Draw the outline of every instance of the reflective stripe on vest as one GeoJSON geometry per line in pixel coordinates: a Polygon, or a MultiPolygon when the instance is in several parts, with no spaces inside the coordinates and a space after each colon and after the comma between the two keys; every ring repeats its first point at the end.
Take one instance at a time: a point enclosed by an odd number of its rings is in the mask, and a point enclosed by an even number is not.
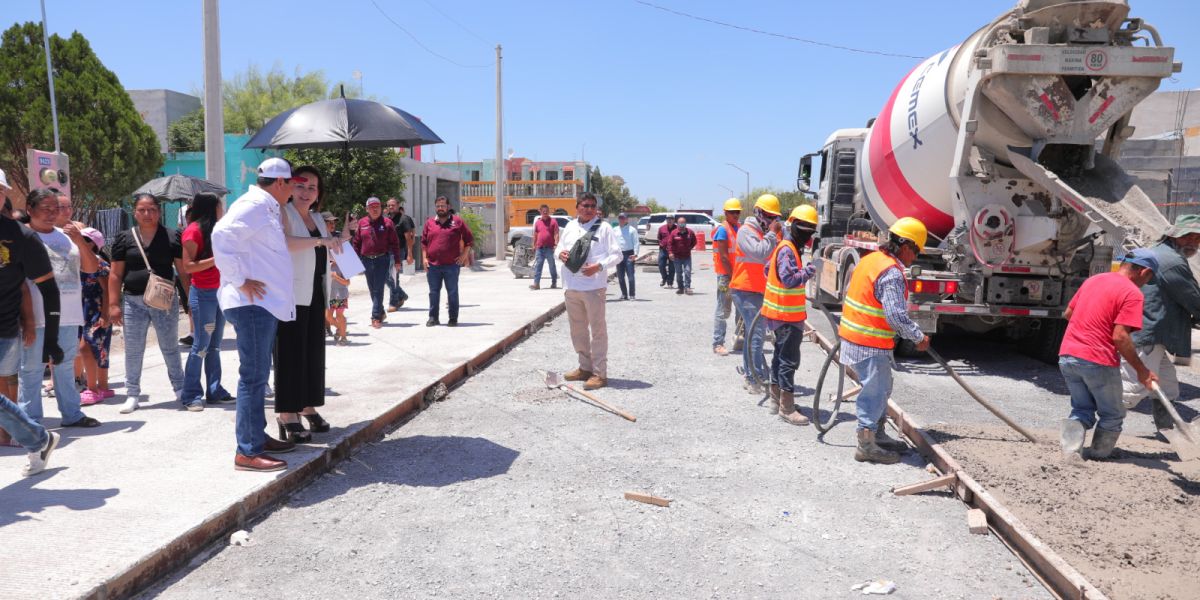
{"type": "MultiPolygon", "coordinates": [[[[847,341],[864,346],[882,349],[893,349],[895,344],[895,332],[886,319],[882,304],[875,296],[875,285],[880,276],[890,268],[899,268],[903,277],[903,270],[898,260],[882,252],[876,251],[865,256],[854,269],[844,302],[841,322],[839,326],[839,336],[847,341]]],[[[905,296],[907,299],[907,286],[905,286],[905,296]]]]}
{"type": "MultiPolygon", "coordinates": [[[[763,263],[749,262],[744,260],[739,244],[735,244],[733,272],[730,283],[730,288],[736,290],[763,294],[766,286],[766,276],[763,263]]],[[[762,231],[754,227],[743,224],[739,231],[741,233],[748,229],[762,237],[762,231]]]]}
{"type": "Polygon", "coordinates": [[[803,285],[797,288],[786,288],[779,277],[777,259],[780,248],[788,247],[796,257],[797,266],[800,267],[800,254],[793,243],[786,240],[777,245],[770,257],[763,304],[760,312],[764,317],[784,322],[797,323],[806,321],[806,293],[803,285]]]}
{"type": "MultiPolygon", "coordinates": [[[[715,241],[716,232],[722,228],[726,228],[727,236],[726,240],[727,244],[727,253],[731,265],[736,265],[735,257],[736,251],[736,230],[728,226],[728,223],[722,223],[712,230],[711,236],[715,241]]],[[[714,270],[717,275],[729,275],[730,273],[726,272],[718,253],[716,240],[713,244],[713,250],[714,270]]]]}

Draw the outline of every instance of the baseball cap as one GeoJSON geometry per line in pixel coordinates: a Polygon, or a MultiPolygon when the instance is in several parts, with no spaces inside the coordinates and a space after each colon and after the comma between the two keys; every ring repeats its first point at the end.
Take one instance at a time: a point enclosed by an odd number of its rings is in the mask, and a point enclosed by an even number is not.
{"type": "Polygon", "coordinates": [[[321,212],[321,216],[324,221],[336,220],[335,216],[332,212],[328,211],[321,212]]]}
{"type": "Polygon", "coordinates": [[[369,197],[366,202],[366,206],[376,205],[380,205],[382,203],[378,197],[369,197]]]}
{"type": "Polygon", "coordinates": [[[5,172],[0,168],[0,185],[3,189],[10,190],[11,188],[7,180],[5,172]]]}
{"type": "Polygon", "coordinates": [[[257,167],[257,175],[261,177],[279,179],[292,179],[292,173],[291,165],[284,159],[276,157],[272,157],[265,160],[257,167]]]}
{"type": "Polygon", "coordinates": [[[105,239],[101,231],[91,227],[86,227],[80,232],[86,237],[90,239],[95,245],[97,249],[103,248],[105,244],[105,239]]]}
{"type": "Polygon", "coordinates": [[[618,214],[618,218],[627,218],[627,214],[623,212],[622,212],[618,214]]]}
{"type": "Polygon", "coordinates": [[[1200,233],[1200,214],[1189,214],[1178,217],[1173,225],[1166,231],[1165,236],[1173,238],[1178,238],[1193,233],[1200,233]]]}
{"type": "Polygon", "coordinates": [[[1158,258],[1152,250],[1144,248],[1137,248],[1127,253],[1122,259],[1122,263],[1128,263],[1151,269],[1153,271],[1157,271],[1159,264],[1158,258]]]}

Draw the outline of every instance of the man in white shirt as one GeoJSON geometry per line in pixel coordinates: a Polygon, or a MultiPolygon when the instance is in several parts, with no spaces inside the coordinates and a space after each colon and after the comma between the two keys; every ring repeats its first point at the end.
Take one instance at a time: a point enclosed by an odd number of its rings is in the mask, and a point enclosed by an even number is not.
{"type": "Polygon", "coordinates": [[[239,357],[239,380],[237,388],[235,431],[237,442],[234,469],[248,471],[274,471],[286,469],[288,463],[265,454],[291,451],[295,447],[290,442],[275,440],[265,434],[265,395],[271,362],[271,353],[278,322],[295,320],[295,305],[292,276],[292,264],[282,226],[281,208],[293,193],[293,180],[290,163],[280,158],[267,158],[257,169],[257,183],[234,202],[223,218],[216,223],[211,234],[213,257],[222,277],[217,299],[226,319],[234,326],[239,357]]]}
{"type": "Polygon", "coordinates": [[[608,343],[605,313],[605,301],[608,271],[616,266],[622,259],[621,246],[611,226],[600,218],[597,209],[597,200],[591,192],[584,192],[577,200],[577,217],[563,229],[555,251],[560,261],[564,263],[563,277],[566,309],[569,321],[573,346],[578,355],[579,367],[564,376],[569,381],[585,381],[584,388],[591,391],[607,384],[607,353],[608,343]],[[577,241],[590,231],[594,232],[584,263],[574,272],[568,264],[568,258],[577,241]]]}

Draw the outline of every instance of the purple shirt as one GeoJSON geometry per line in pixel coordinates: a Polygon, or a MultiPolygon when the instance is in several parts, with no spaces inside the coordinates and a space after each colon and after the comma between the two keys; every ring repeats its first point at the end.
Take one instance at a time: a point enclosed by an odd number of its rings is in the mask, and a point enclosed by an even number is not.
{"type": "Polygon", "coordinates": [[[660,227],[658,231],[658,240],[659,246],[662,251],[669,251],[669,239],[671,234],[674,230],[675,226],[673,222],[670,222],[660,227]]]}
{"type": "Polygon", "coordinates": [[[391,253],[396,261],[400,262],[400,250],[398,234],[392,221],[386,217],[373,221],[367,216],[359,220],[352,239],[352,245],[359,255],[365,257],[372,257],[391,253]]]}
{"type": "Polygon", "coordinates": [[[455,265],[462,253],[462,247],[473,246],[473,237],[470,230],[459,216],[451,215],[449,220],[444,223],[438,220],[436,216],[428,219],[424,226],[421,242],[423,247],[427,264],[435,266],[444,266],[455,265]]]}
{"type": "MultiPolygon", "coordinates": [[[[805,285],[815,273],[815,264],[811,263],[803,268],[799,268],[799,260],[789,247],[783,246],[779,250],[776,256],[777,274],[784,287],[792,289],[805,285]]],[[[764,317],[768,329],[773,331],[780,326],[788,323],[764,317]]],[[[768,273],[769,263],[764,266],[764,271],[768,273]]]]}
{"type": "Polygon", "coordinates": [[[535,248],[554,248],[559,228],[556,220],[548,216],[544,218],[539,218],[535,221],[534,226],[535,248]]]}

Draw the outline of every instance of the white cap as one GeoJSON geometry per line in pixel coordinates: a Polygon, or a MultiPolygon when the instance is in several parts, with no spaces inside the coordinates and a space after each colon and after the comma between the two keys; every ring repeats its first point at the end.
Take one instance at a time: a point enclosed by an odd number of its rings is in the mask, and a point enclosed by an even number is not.
{"type": "Polygon", "coordinates": [[[366,206],[369,206],[374,204],[377,205],[381,204],[380,198],[376,197],[373,196],[368,198],[366,202],[366,206]]]}
{"type": "Polygon", "coordinates": [[[291,166],[286,160],[277,157],[273,157],[265,160],[257,167],[257,175],[261,177],[279,179],[292,179],[292,173],[291,166]]]}
{"type": "Polygon", "coordinates": [[[0,168],[0,187],[8,190],[12,189],[8,182],[5,172],[0,168]]]}

